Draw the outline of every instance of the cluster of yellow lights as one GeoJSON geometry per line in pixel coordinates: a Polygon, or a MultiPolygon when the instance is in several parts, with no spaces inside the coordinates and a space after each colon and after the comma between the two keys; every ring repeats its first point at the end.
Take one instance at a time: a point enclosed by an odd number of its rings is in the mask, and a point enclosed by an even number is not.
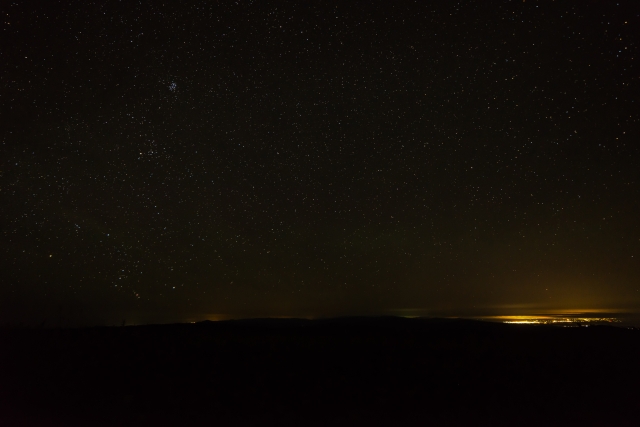
{"type": "Polygon", "coordinates": [[[602,318],[588,317],[590,318],[580,317],[556,318],[549,316],[532,317],[520,316],[504,316],[511,318],[508,320],[503,320],[503,323],[516,324],[554,324],[569,323],[573,324],[590,323],[607,323],[620,322],[617,318],[602,318]]]}

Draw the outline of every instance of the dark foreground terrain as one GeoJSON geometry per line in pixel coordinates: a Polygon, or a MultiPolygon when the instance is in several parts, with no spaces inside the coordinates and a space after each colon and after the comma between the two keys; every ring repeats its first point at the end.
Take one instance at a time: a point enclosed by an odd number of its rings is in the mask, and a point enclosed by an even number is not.
{"type": "Polygon", "coordinates": [[[308,426],[435,425],[487,425],[640,426],[640,331],[606,326],[564,328],[545,326],[520,326],[470,321],[387,318],[357,318],[330,320],[262,320],[170,325],[49,330],[43,329],[13,329],[0,331],[0,426],[82,425],[87,426],[293,425],[308,426]]]}

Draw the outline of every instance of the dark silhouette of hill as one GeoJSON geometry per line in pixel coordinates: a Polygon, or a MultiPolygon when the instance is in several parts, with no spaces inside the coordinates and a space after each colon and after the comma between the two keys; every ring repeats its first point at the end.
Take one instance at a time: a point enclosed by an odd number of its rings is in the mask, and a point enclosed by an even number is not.
{"type": "Polygon", "coordinates": [[[548,326],[509,325],[465,320],[387,318],[341,318],[320,320],[288,319],[266,319],[185,324],[70,329],[4,329],[0,334],[0,425],[22,426],[77,425],[107,426],[178,425],[301,425],[309,426],[406,425],[637,425],[637,409],[640,398],[640,331],[606,326],[563,328],[548,326]]]}

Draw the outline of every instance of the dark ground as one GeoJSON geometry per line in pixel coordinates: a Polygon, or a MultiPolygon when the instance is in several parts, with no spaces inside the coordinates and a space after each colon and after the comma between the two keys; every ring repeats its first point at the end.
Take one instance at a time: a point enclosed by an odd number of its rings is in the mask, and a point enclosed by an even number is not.
{"type": "Polygon", "coordinates": [[[6,329],[0,332],[0,425],[16,426],[83,425],[100,426],[189,425],[295,425],[314,426],[395,425],[489,425],[638,426],[640,417],[640,330],[601,326],[563,328],[548,326],[521,326],[471,321],[386,318],[356,318],[328,320],[261,320],[169,325],[75,329],[6,329]]]}

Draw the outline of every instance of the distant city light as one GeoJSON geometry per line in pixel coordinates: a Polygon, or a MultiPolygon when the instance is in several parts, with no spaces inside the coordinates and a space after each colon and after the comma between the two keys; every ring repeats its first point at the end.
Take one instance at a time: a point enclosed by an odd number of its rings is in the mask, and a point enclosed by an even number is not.
{"type": "Polygon", "coordinates": [[[548,316],[534,316],[530,317],[518,316],[503,316],[509,318],[509,319],[502,320],[502,323],[515,324],[577,324],[600,323],[617,323],[621,321],[615,318],[601,317],[570,317],[556,318],[548,316]]]}

